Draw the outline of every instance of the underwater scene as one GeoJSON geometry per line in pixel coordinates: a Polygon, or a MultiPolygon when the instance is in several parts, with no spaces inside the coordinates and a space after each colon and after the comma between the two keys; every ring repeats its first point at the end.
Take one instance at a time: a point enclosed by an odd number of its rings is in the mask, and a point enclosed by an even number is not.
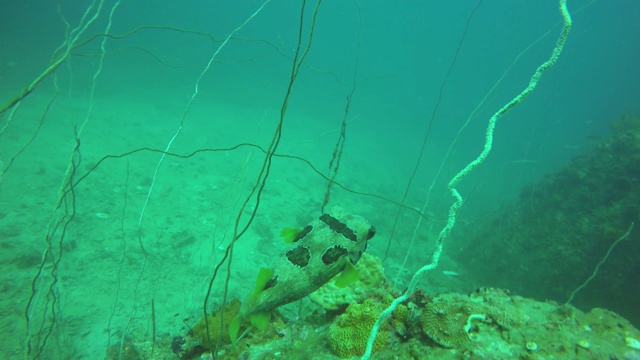
{"type": "Polygon", "coordinates": [[[474,1],[249,0],[191,1],[143,0],[31,1],[5,0],[0,3],[0,329],[0,359],[204,360],[341,359],[570,359],[640,360],[640,21],[640,3],[626,0],[474,1]]]}

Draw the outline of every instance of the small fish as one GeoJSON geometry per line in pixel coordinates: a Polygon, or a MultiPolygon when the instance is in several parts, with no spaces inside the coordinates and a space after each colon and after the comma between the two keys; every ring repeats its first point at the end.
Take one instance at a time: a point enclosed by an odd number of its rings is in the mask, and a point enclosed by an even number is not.
{"type": "Polygon", "coordinates": [[[249,318],[252,324],[260,329],[265,329],[269,322],[270,312],[278,307],[303,298],[319,288],[340,273],[335,283],[338,287],[344,287],[358,280],[359,276],[353,267],[367,248],[367,243],[375,234],[375,229],[363,217],[349,213],[342,208],[335,206],[327,213],[314,220],[303,229],[285,228],[281,235],[289,245],[281,254],[270,268],[262,268],[259,273],[254,291],[248,296],[242,305],[239,313],[229,324],[229,333],[232,343],[236,342],[239,330],[243,321],[249,318]]]}
{"type": "Polygon", "coordinates": [[[454,271],[447,270],[443,270],[442,273],[443,275],[452,276],[459,276],[459,273],[454,271]]]}

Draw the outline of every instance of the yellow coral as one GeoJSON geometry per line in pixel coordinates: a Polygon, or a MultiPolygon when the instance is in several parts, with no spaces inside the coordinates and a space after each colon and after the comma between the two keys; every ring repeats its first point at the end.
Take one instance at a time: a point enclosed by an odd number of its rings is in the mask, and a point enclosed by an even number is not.
{"type": "MultiPolygon", "coordinates": [[[[220,309],[207,317],[208,329],[209,327],[210,342],[207,338],[207,332],[204,318],[197,323],[193,328],[193,337],[195,341],[208,350],[211,343],[216,344],[220,330],[220,316],[221,312],[220,309]]],[[[234,299],[221,310],[224,313],[222,333],[220,338],[222,344],[226,344],[230,343],[230,338],[228,332],[229,323],[239,312],[241,304],[239,300],[234,299]]]]}
{"type": "MultiPolygon", "coordinates": [[[[371,299],[367,299],[363,304],[354,303],[349,306],[346,311],[330,328],[330,334],[329,338],[331,347],[336,354],[343,358],[348,358],[356,356],[362,356],[366,348],[367,341],[371,330],[379,315],[385,307],[383,303],[378,303],[371,299]]],[[[388,331],[380,331],[374,343],[373,350],[374,353],[379,351],[386,347],[390,341],[390,337],[388,331]]]]}

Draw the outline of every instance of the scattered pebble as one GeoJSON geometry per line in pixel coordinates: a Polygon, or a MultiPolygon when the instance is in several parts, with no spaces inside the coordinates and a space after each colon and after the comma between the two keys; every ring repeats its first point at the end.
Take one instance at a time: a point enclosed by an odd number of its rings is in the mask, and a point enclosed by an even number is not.
{"type": "Polygon", "coordinates": [[[590,343],[586,340],[583,339],[578,342],[578,346],[582,347],[580,348],[589,349],[590,347],[590,343]]]}
{"type": "Polygon", "coordinates": [[[538,350],[538,346],[537,343],[533,342],[527,342],[525,346],[527,350],[533,352],[538,350]]]}

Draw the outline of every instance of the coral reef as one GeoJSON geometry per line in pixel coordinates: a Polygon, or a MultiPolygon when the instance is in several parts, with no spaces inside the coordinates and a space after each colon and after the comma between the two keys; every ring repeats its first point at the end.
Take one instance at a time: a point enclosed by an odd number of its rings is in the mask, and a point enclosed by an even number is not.
{"type": "MultiPolygon", "coordinates": [[[[454,248],[449,254],[465,265],[477,282],[490,286],[505,288],[524,296],[532,296],[564,302],[569,298],[571,291],[587,279],[613,242],[620,237],[631,224],[640,222],[640,116],[627,115],[614,120],[611,125],[613,134],[594,143],[591,148],[573,159],[563,168],[524,188],[517,201],[503,206],[500,210],[467,227],[461,224],[457,231],[460,236],[454,240],[461,250],[456,255],[454,248]]],[[[598,275],[575,299],[575,304],[586,309],[606,304],[636,324],[640,324],[640,313],[636,304],[640,289],[636,286],[640,265],[636,256],[640,250],[635,229],[626,241],[622,241],[612,253],[598,275]]]]}
{"type": "Polygon", "coordinates": [[[505,290],[486,288],[482,288],[466,296],[454,293],[437,295],[425,308],[421,317],[421,323],[426,334],[438,344],[452,350],[442,351],[433,351],[441,358],[496,358],[500,359],[517,358],[523,359],[546,358],[564,359],[585,358],[601,359],[612,358],[624,358],[635,351],[625,344],[625,337],[637,338],[640,334],[629,322],[613,312],[597,308],[585,313],[569,305],[561,305],[551,302],[541,302],[510,295],[505,290]],[[476,320],[467,321],[472,314],[482,314],[476,320]]]}
{"type": "Polygon", "coordinates": [[[345,287],[339,287],[335,285],[335,278],[328,282],[310,295],[309,298],[324,309],[331,311],[337,310],[355,302],[361,302],[365,299],[375,296],[379,296],[385,293],[385,289],[381,287],[385,280],[384,271],[381,260],[378,258],[365,252],[355,266],[356,270],[360,277],[358,281],[345,287]]]}
{"type": "Polygon", "coordinates": [[[463,347],[469,340],[469,335],[465,329],[469,317],[477,311],[472,304],[461,302],[448,302],[446,298],[442,297],[436,297],[423,311],[420,321],[426,335],[427,335],[439,345],[449,348],[463,347]]]}
{"type": "Polygon", "coordinates": [[[434,297],[423,310],[420,320],[424,333],[436,343],[446,348],[460,348],[465,346],[475,337],[475,333],[479,323],[494,323],[502,329],[511,329],[524,323],[526,316],[518,307],[507,306],[513,301],[505,290],[481,288],[467,296],[459,294],[444,294],[434,297]]]}
{"type": "MultiPolygon", "coordinates": [[[[344,314],[337,319],[330,327],[329,343],[332,349],[337,355],[343,358],[348,358],[356,356],[362,356],[366,348],[367,341],[371,330],[373,326],[380,314],[388,305],[379,302],[373,299],[368,299],[361,303],[354,303],[349,306],[344,314]]],[[[385,331],[380,331],[374,343],[373,349],[373,353],[379,352],[389,344],[390,338],[389,330],[385,331]]]]}
{"type": "MultiPolygon", "coordinates": [[[[400,305],[383,324],[374,345],[373,359],[416,359],[435,358],[444,360],[477,359],[640,359],[640,331],[619,315],[611,311],[597,308],[585,313],[570,305],[560,305],[554,302],[543,302],[512,295],[506,290],[491,288],[481,288],[469,294],[450,293],[428,296],[419,290],[406,302],[400,305]]],[[[270,359],[334,359],[359,357],[363,354],[371,327],[394,297],[389,293],[381,297],[371,298],[349,305],[343,313],[334,317],[329,326],[319,326],[300,319],[293,321],[284,321],[276,315],[266,331],[251,331],[234,347],[227,343],[220,344],[215,359],[265,360],[270,359]]],[[[207,350],[202,319],[190,333],[185,344],[177,333],[161,338],[152,353],[152,342],[137,342],[128,339],[124,346],[126,358],[165,359],[179,357],[186,360],[212,358],[211,351],[207,350]]],[[[217,335],[220,310],[210,315],[210,332],[217,335]]],[[[226,317],[237,311],[240,303],[233,301],[222,310],[226,317]]],[[[118,358],[120,345],[110,348],[109,358],[118,358]]]]}

